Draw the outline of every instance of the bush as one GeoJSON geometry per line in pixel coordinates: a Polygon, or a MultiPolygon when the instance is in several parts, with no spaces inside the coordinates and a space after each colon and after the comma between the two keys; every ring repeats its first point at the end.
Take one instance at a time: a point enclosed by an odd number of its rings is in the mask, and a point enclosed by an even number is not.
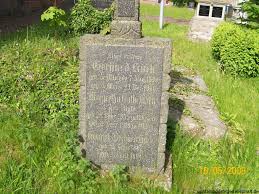
{"type": "Polygon", "coordinates": [[[71,13],[70,20],[70,26],[74,32],[75,33],[80,35],[86,33],[92,33],[90,34],[98,33],[109,25],[112,19],[114,9],[113,6],[111,8],[100,11],[94,8],[91,4],[90,0],[79,0],[73,8],[71,13]]]}
{"type": "Polygon", "coordinates": [[[250,23],[248,24],[252,27],[256,27],[259,28],[259,1],[257,0],[250,0],[248,1],[243,1],[245,2],[241,3],[242,7],[242,11],[246,13],[247,13],[247,19],[244,19],[250,23]]]}
{"type": "Polygon", "coordinates": [[[61,26],[66,27],[67,25],[65,21],[65,13],[66,15],[65,11],[54,6],[49,7],[41,16],[41,20],[43,21],[45,21],[49,22],[49,25],[52,26],[61,26]]]}
{"type": "Polygon", "coordinates": [[[181,7],[185,6],[189,6],[188,5],[190,2],[194,2],[195,4],[196,0],[171,0],[175,6],[181,7]]]}
{"type": "Polygon", "coordinates": [[[60,35],[65,33],[67,29],[67,16],[65,11],[61,9],[54,6],[51,6],[45,11],[44,12],[41,16],[41,21],[47,23],[50,28],[48,29],[52,29],[55,33],[55,35],[59,34],[60,35]]]}
{"type": "Polygon", "coordinates": [[[227,73],[237,76],[246,77],[254,77],[259,76],[259,41],[258,32],[254,30],[243,28],[235,24],[229,23],[224,23],[218,27],[215,32],[212,39],[212,52],[215,59],[219,61],[221,65],[221,69],[227,73]]]}

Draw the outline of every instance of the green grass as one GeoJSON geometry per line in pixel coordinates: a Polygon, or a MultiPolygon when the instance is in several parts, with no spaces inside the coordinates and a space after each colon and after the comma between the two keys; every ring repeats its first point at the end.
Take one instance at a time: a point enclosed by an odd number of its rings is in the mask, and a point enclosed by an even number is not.
{"type": "MultiPolygon", "coordinates": [[[[165,6],[164,9],[164,16],[167,17],[171,17],[175,19],[184,19],[188,20],[192,18],[194,14],[194,10],[193,10],[186,8],[181,8],[173,6],[165,6]]],[[[141,9],[141,16],[159,16],[160,12],[160,9],[159,4],[156,5],[142,4],[141,9]]]]}
{"type": "Polygon", "coordinates": [[[163,30],[158,29],[156,22],[143,21],[144,35],[149,36],[154,36],[167,37],[173,39],[173,66],[181,65],[189,68],[201,74],[209,88],[209,93],[213,98],[220,112],[221,116],[229,126],[229,133],[226,139],[218,142],[208,142],[186,136],[181,133],[178,124],[173,123],[173,128],[176,129],[176,137],[171,148],[174,158],[174,172],[175,178],[174,187],[179,188],[184,191],[195,189],[216,188],[230,189],[247,188],[258,189],[257,182],[259,177],[258,166],[258,156],[256,156],[256,143],[258,138],[259,114],[259,78],[247,79],[235,79],[220,72],[218,65],[211,56],[210,43],[194,43],[186,39],[187,35],[188,27],[171,24],[167,25],[163,30]],[[216,175],[210,174],[206,176],[202,175],[199,171],[200,167],[207,167],[212,169],[214,167],[245,167],[249,170],[247,174],[239,176],[233,175],[216,175]]]}
{"type": "MultiPolygon", "coordinates": [[[[166,193],[165,191],[153,187],[153,183],[145,179],[139,178],[126,184],[119,184],[111,178],[104,179],[99,176],[98,172],[91,168],[88,162],[81,158],[77,143],[78,117],[78,38],[68,36],[64,38],[53,37],[45,27],[39,26],[9,36],[0,40],[0,178],[0,193],[154,193],[166,193]]],[[[173,169],[174,179],[172,193],[184,192],[189,193],[202,189],[258,189],[258,157],[256,153],[257,134],[259,123],[259,78],[249,79],[235,79],[220,72],[217,63],[212,59],[209,43],[192,43],[186,37],[188,27],[171,24],[167,25],[162,31],[158,29],[157,22],[143,21],[143,32],[145,36],[156,36],[169,38],[173,39],[173,66],[182,65],[200,73],[208,85],[209,93],[214,99],[222,117],[229,126],[229,132],[226,138],[218,142],[210,142],[190,137],[182,133],[178,123],[169,122],[167,147],[173,153],[173,169]],[[205,175],[200,173],[200,167],[246,167],[249,171],[243,175],[216,175],[212,173],[205,175]]],[[[149,9],[149,5],[142,6],[142,11],[149,9]]]]}

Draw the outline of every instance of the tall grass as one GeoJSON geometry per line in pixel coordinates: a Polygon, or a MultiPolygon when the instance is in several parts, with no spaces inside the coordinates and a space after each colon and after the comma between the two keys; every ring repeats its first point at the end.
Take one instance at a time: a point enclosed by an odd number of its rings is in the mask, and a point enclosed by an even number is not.
{"type": "MultiPolygon", "coordinates": [[[[154,187],[153,183],[145,179],[133,180],[126,184],[117,186],[111,179],[102,179],[98,172],[90,166],[88,162],[81,158],[76,139],[78,127],[78,48],[79,39],[68,35],[64,37],[53,37],[47,28],[39,26],[17,33],[13,34],[0,40],[0,144],[0,193],[167,193],[162,190],[154,187]]],[[[159,30],[156,22],[143,21],[144,36],[154,36],[170,38],[173,40],[173,66],[182,65],[191,68],[201,74],[209,87],[209,92],[215,101],[222,117],[229,126],[229,132],[226,138],[218,142],[205,141],[190,137],[182,133],[178,123],[169,121],[168,128],[169,133],[167,142],[173,156],[173,184],[172,193],[184,192],[189,193],[202,189],[258,189],[258,156],[256,156],[256,144],[258,127],[259,103],[259,79],[234,79],[220,72],[216,63],[211,56],[209,43],[192,43],[186,39],[187,27],[171,24],[167,25],[163,30],[159,30]],[[243,175],[224,174],[200,174],[200,167],[244,167],[249,170],[243,175]]],[[[143,6],[141,11],[150,9],[147,5],[143,6]]]]}
{"type": "Polygon", "coordinates": [[[173,67],[179,65],[187,67],[202,75],[209,89],[209,93],[216,103],[222,118],[228,126],[229,130],[226,138],[218,142],[205,141],[186,136],[181,131],[177,123],[173,125],[177,133],[171,148],[173,154],[174,168],[174,187],[179,188],[183,191],[190,192],[194,190],[211,189],[238,189],[242,188],[251,189],[258,189],[257,181],[259,177],[258,166],[258,157],[256,153],[259,125],[259,78],[247,79],[235,79],[220,72],[218,65],[212,57],[210,43],[195,43],[188,40],[187,37],[188,27],[172,24],[168,24],[162,31],[158,28],[156,22],[144,21],[143,24],[145,36],[157,36],[171,38],[173,41],[173,67]],[[210,169],[217,167],[227,168],[232,167],[245,167],[248,171],[244,175],[222,174],[217,174],[210,172],[208,175],[200,174],[200,167],[207,167],[210,169]]]}
{"type": "MultiPolygon", "coordinates": [[[[185,8],[186,7],[181,8],[169,5],[164,7],[164,16],[167,17],[171,17],[174,19],[184,19],[188,20],[192,18],[194,14],[194,10],[193,9],[185,8]]],[[[142,4],[140,8],[141,10],[141,16],[159,16],[160,10],[160,8],[159,4],[152,5],[150,4],[142,4]]]]}

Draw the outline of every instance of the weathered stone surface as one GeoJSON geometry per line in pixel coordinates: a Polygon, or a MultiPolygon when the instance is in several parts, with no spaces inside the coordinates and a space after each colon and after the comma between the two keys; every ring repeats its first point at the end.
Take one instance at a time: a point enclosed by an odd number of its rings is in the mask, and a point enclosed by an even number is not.
{"type": "Polygon", "coordinates": [[[92,5],[97,8],[99,9],[103,9],[108,8],[110,7],[114,0],[92,0],[92,5]]]}
{"type": "Polygon", "coordinates": [[[184,114],[181,118],[181,123],[180,121],[181,126],[185,131],[186,132],[189,134],[191,134],[195,136],[202,136],[204,128],[201,125],[198,121],[191,116],[185,115],[184,114]]]}
{"type": "Polygon", "coordinates": [[[227,128],[223,121],[219,117],[219,113],[211,97],[207,95],[207,87],[201,76],[198,75],[194,72],[189,69],[182,67],[176,67],[172,75],[171,98],[172,102],[169,109],[169,119],[180,123],[181,129],[185,132],[194,136],[197,136],[203,139],[220,139],[226,134],[227,128]]]}
{"type": "Polygon", "coordinates": [[[208,90],[207,86],[203,79],[199,76],[195,75],[197,76],[190,77],[190,81],[191,80],[193,81],[193,85],[191,86],[195,87],[198,87],[199,90],[205,92],[209,91],[208,90]]]}
{"type": "Polygon", "coordinates": [[[118,0],[118,17],[134,17],[135,15],[135,0],[126,0],[128,1],[122,0],[118,0]]]}
{"type": "Polygon", "coordinates": [[[139,0],[115,0],[117,8],[115,11],[115,20],[128,21],[139,21],[139,0]]]}
{"type": "Polygon", "coordinates": [[[166,150],[167,123],[168,113],[168,104],[170,81],[169,73],[171,69],[171,56],[172,48],[170,39],[150,38],[141,38],[141,23],[139,20],[139,0],[116,0],[115,20],[111,24],[111,35],[107,36],[93,35],[86,35],[81,39],[80,43],[80,122],[79,139],[82,155],[104,171],[111,169],[115,165],[122,164],[128,166],[132,173],[141,172],[141,175],[154,181],[168,190],[171,188],[172,178],[172,164],[171,157],[166,150]]]}
{"type": "Polygon", "coordinates": [[[193,116],[200,120],[202,120],[205,127],[201,134],[205,139],[218,139],[224,136],[225,133],[227,128],[226,127],[224,123],[219,119],[219,114],[212,99],[208,96],[199,94],[193,94],[185,99],[186,105],[191,111],[193,116]]]}
{"type": "Polygon", "coordinates": [[[141,38],[141,22],[137,21],[112,21],[111,26],[111,34],[114,36],[122,38],[129,38],[134,39],[132,38],[138,39],[136,38],[141,38]]]}
{"type": "Polygon", "coordinates": [[[81,143],[81,147],[85,152],[86,157],[94,163],[104,168],[109,168],[116,164],[124,164],[134,169],[139,168],[148,172],[162,172],[165,165],[165,156],[166,126],[168,111],[168,95],[167,91],[169,88],[168,79],[168,68],[171,62],[171,40],[156,38],[127,39],[115,38],[112,36],[86,35],[81,39],[80,54],[80,72],[80,137],[84,137],[81,143]]]}
{"type": "Polygon", "coordinates": [[[139,0],[126,0],[128,1],[122,0],[116,0],[116,4],[117,8],[114,15],[115,20],[113,22],[112,20],[111,29],[111,34],[114,36],[123,38],[134,39],[141,38],[142,35],[141,30],[141,23],[139,20],[139,0]]]}
{"type": "Polygon", "coordinates": [[[212,37],[214,30],[223,20],[222,19],[212,18],[200,17],[194,16],[196,17],[193,17],[190,23],[190,27],[188,36],[191,40],[195,40],[210,41],[212,37]]]}

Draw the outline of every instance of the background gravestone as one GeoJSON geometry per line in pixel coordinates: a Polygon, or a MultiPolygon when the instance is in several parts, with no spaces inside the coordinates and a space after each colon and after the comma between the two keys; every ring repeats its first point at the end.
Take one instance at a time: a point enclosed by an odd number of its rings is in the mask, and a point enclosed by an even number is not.
{"type": "Polygon", "coordinates": [[[95,8],[102,9],[109,8],[113,2],[113,0],[92,0],[92,4],[95,8]]]}
{"type": "Polygon", "coordinates": [[[111,35],[106,36],[96,35],[86,35],[81,38],[80,45],[80,137],[82,152],[90,161],[104,169],[109,169],[115,165],[120,164],[129,166],[131,170],[140,170],[147,173],[155,173],[168,180],[166,188],[170,187],[171,180],[170,169],[171,165],[166,157],[166,143],[168,108],[168,91],[170,83],[171,57],[172,48],[170,39],[153,38],[141,38],[141,23],[139,20],[139,0],[116,0],[115,20],[111,23],[111,35]],[[166,175],[165,171],[170,173],[166,175]]]}

